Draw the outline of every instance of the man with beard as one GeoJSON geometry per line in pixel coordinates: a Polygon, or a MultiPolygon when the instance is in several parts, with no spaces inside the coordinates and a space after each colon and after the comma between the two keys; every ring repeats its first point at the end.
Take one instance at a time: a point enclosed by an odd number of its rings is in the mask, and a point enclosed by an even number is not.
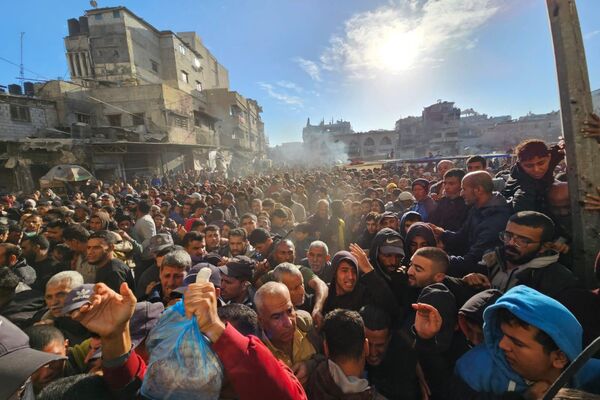
{"type": "Polygon", "coordinates": [[[182,245],[191,257],[193,265],[204,261],[204,257],[206,253],[205,235],[199,232],[193,231],[185,234],[182,240],[182,245]]]}
{"type": "Polygon", "coordinates": [[[482,268],[477,264],[487,250],[499,245],[498,232],[503,229],[510,215],[510,210],[505,198],[497,192],[493,192],[492,176],[484,171],[477,171],[466,174],[461,183],[462,190],[461,194],[466,204],[472,206],[469,211],[465,222],[459,231],[453,232],[434,225],[430,224],[437,238],[442,241],[445,247],[451,255],[450,260],[450,267],[448,274],[452,276],[462,277],[472,272],[482,272],[482,268]]]}
{"type": "Polygon", "coordinates": [[[43,292],[47,282],[53,275],[59,272],[61,267],[55,263],[49,255],[49,249],[50,245],[48,240],[43,235],[34,235],[23,239],[21,243],[23,254],[29,265],[35,269],[36,273],[36,279],[32,286],[32,288],[43,292]]]}
{"type": "Polygon", "coordinates": [[[252,275],[255,265],[255,261],[242,255],[231,259],[223,266],[218,267],[221,274],[221,298],[228,304],[232,304],[236,303],[243,304],[249,307],[253,308],[253,291],[251,283],[252,275]]]}
{"type": "Polygon", "coordinates": [[[132,273],[128,266],[115,257],[114,251],[115,239],[115,235],[108,231],[98,231],[90,235],[87,245],[87,261],[96,267],[96,277],[95,282],[100,282],[104,283],[110,288],[114,290],[119,290],[121,283],[126,282],[129,287],[135,287],[132,273]]]}
{"type": "Polygon", "coordinates": [[[330,261],[331,258],[327,244],[322,241],[312,241],[306,254],[306,258],[302,259],[299,263],[303,266],[308,267],[320,278],[325,282],[330,282],[333,276],[333,268],[330,261]]]}
{"type": "Polygon", "coordinates": [[[58,244],[64,242],[63,234],[65,229],[69,227],[69,225],[67,222],[60,220],[49,221],[45,230],[44,235],[47,239],[50,244],[50,249],[52,249],[58,244]]]}
{"type": "Polygon", "coordinates": [[[470,274],[465,277],[465,281],[472,285],[479,285],[485,287],[491,287],[505,292],[515,286],[523,284],[554,298],[566,289],[578,286],[576,277],[564,266],[558,262],[559,253],[552,249],[552,241],[554,234],[554,222],[544,214],[533,211],[523,211],[512,215],[507,223],[505,231],[500,233],[500,237],[504,244],[483,256],[482,264],[487,267],[487,276],[480,274],[470,274]]]}
{"type": "Polygon", "coordinates": [[[248,241],[246,231],[242,228],[236,228],[230,231],[229,236],[228,245],[224,249],[225,256],[230,258],[240,256],[246,256],[250,254],[248,241]]]}

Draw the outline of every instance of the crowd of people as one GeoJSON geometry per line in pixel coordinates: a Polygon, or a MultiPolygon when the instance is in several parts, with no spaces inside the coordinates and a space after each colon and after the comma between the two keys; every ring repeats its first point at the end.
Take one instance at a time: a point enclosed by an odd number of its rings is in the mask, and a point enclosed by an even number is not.
{"type": "MultiPolygon", "coordinates": [[[[161,381],[170,398],[273,399],[539,399],[588,343],[600,335],[600,295],[573,274],[569,198],[562,148],[530,139],[515,148],[515,164],[488,166],[485,157],[471,156],[462,167],[447,159],[415,168],[286,170],[231,180],[194,172],[122,182],[90,184],[60,198],[49,189],[25,195],[4,195],[0,202],[0,399],[146,398],[140,388],[155,376],[145,373],[156,358],[157,345],[146,347],[146,340],[171,307],[184,307],[186,318],[194,318],[225,373],[218,396],[181,394],[161,381]],[[195,280],[203,269],[210,271],[208,283],[195,280]]],[[[600,367],[593,358],[568,384],[572,388],[600,394],[600,367]]],[[[588,210],[600,209],[600,197],[591,194],[584,200],[588,210]]],[[[600,126],[595,118],[585,128],[597,136],[600,126]]],[[[173,377],[188,372],[174,370],[173,377]]]]}

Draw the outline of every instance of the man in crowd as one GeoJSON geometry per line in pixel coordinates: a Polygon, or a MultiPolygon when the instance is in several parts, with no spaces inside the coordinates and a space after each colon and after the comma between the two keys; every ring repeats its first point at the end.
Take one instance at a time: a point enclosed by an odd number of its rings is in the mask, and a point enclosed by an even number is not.
{"type": "Polygon", "coordinates": [[[485,251],[499,244],[498,232],[502,231],[510,215],[510,210],[505,199],[502,195],[493,192],[492,176],[484,171],[477,171],[466,174],[462,181],[462,196],[466,204],[471,207],[465,222],[459,231],[453,232],[431,224],[436,235],[443,243],[452,255],[450,261],[449,275],[461,277],[469,273],[482,271],[478,264],[485,251]]]}
{"type": "Polygon", "coordinates": [[[412,193],[416,201],[416,202],[411,209],[411,211],[415,211],[421,215],[423,221],[427,221],[430,215],[434,211],[436,207],[436,203],[429,195],[429,191],[430,183],[427,179],[420,178],[413,181],[412,186],[412,193]]]}
{"type": "Polygon", "coordinates": [[[159,282],[153,286],[149,286],[146,290],[146,299],[151,302],[162,302],[165,307],[169,305],[172,300],[171,296],[171,292],[179,287],[183,286],[183,282],[192,265],[192,261],[190,256],[185,250],[175,249],[166,254],[162,260],[159,270],[159,282]]]}
{"type": "Polygon", "coordinates": [[[333,275],[333,268],[330,261],[331,258],[327,244],[322,241],[312,241],[306,254],[306,258],[301,260],[300,264],[311,269],[319,278],[325,282],[330,282],[333,275]]]}
{"type": "Polygon", "coordinates": [[[132,273],[128,266],[114,256],[115,235],[108,231],[98,231],[90,235],[87,244],[87,261],[96,268],[96,275],[95,282],[100,282],[104,283],[109,287],[114,290],[119,288],[122,282],[126,282],[131,287],[135,287],[132,273]]]}
{"type": "Polygon", "coordinates": [[[511,216],[504,231],[500,233],[503,245],[484,255],[482,262],[486,269],[485,274],[471,274],[466,276],[464,280],[475,286],[492,287],[504,292],[517,285],[526,285],[556,299],[562,291],[578,286],[577,279],[569,269],[559,263],[559,253],[553,249],[554,223],[548,216],[534,211],[522,211],[511,216]]]}
{"type": "Polygon", "coordinates": [[[465,171],[458,169],[451,169],[446,172],[442,180],[443,192],[437,202],[437,207],[433,213],[429,216],[429,222],[446,230],[453,231],[458,231],[464,223],[467,216],[468,208],[464,200],[461,196],[461,182],[465,175],[465,171]]]}
{"type": "Polygon", "coordinates": [[[312,326],[302,326],[302,330],[297,324],[295,311],[288,288],[280,282],[268,282],[257,290],[254,298],[260,326],[262,331],[261,338],[269,350],[280,360],[293,370],[301,382],[305,382],[314,368],[313,356],[317,353],[316,345],[310,341],[309,334],[312,326]]]}
{"type": "Polygon", "coordinates": [[[68,268],[71,266],[61,266],[56,264],[49,255],[50,244],[46,237],[39,235],[24,237],[21,243],[23,254],[28,264],[35,270],[36,276],[36,280],[31,287],[39,291],[43,291],[48,280],[62,268],[68,268]]]}
{"type": "Polygon", "coordinates": [[[251,282],[253,272],[255,265],[255,261],[245,256],[241,255],[233,258],[229,259],[225,265],[218,267],[221,274],[221,297],[226,304],[243,304],[250,307],[254,307],[253,300],[253,290],[251,282]]]}
{"type": "Polygon", "coordinates": [[[28,265],[26,260],[22,253],[22,249],[18,245],[7,243],[0,243],[0,266],[5,266],[10,267],[13,272],[18,276],[20,281],[29,286],[33,285],[36,280],[36,272],[32,267],[28,265]]]}
{"type": "Polygon", "coordinates": [[[321,360],[310,376],[306,386],[308,398],[321,399],[364,399],[381,400],[386,399],[377,393],[376,388],[370,387],[368,381],[363,377],[366,360],[369,354],[369,345],[365,335],[364,325],[361,316],[355,311],[337,309],[328,314],[325,319],[323,327],[324,337],[324,347],[327,360],[321,360]]]}
{"type": "Polygon", "coordinates": [[[156,235],[156,227],[153,219],[151,215],[150,216],[151,204],[147,201],[141,201],[137,204],[136,211],[136,221],[134,227],[134,235],[136,240],[143,245],[146,245],[150,238],[156,235]]]}

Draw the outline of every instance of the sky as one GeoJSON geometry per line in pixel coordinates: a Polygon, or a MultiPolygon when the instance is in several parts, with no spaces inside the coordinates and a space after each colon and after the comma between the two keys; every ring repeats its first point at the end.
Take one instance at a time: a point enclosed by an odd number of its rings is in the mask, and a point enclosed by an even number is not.
{"type": "MultiPolygon", "coordinates": [[[[350,121],[354,130],[393,129],[396,119],[421,114],[423,108],[439,100],[454,101],[460,109],[472,108],[481,113],[518,117],[529,113],[545,113],[559,108],[555,66],[545,0],[171,0],[97,1],[99,7],[124,5],[160,30],[196,31],[210,50],[229,71],[230,89],[257,100],[264,110],[262,116],[271,145],[301,140],[302,129],[309,117],[312,123],[342,119],[350,121]]],[[[3,2],[3,22],[0,26],[3,45],[0,49],[0,85],[16,82],[20,57],[20,32],[24,32],[24,62],[26,79],[69,79],[62,39],[67,35],[67,19],[80,16],[90,7],[88,0],[23,0],[3,2]]],[[[577,0],[592,91],[600,88],[600,0],[577,0]]]]}

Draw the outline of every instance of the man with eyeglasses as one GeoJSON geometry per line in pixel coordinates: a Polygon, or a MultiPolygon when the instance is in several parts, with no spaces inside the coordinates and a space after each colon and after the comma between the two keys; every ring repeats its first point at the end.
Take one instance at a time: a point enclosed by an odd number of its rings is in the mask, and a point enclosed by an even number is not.
{"type": "Polygon", "coordinates": [[[462,279],[469,284],[475,286],[491,287],[505,292],[515,286],[520,285],[525,285],[537,290],[551,297],[556,297],[566,289],[578,286],[578,281],[571,271],[558,262],[559,253],[553,249],[554,223],[549,217],[541,213],[533,211],[522,211],[511,216],[504,231],[499,235],[503,245],[484,255],[481,264],[487,268],[487,275],[472,273],[462,279]]]}

